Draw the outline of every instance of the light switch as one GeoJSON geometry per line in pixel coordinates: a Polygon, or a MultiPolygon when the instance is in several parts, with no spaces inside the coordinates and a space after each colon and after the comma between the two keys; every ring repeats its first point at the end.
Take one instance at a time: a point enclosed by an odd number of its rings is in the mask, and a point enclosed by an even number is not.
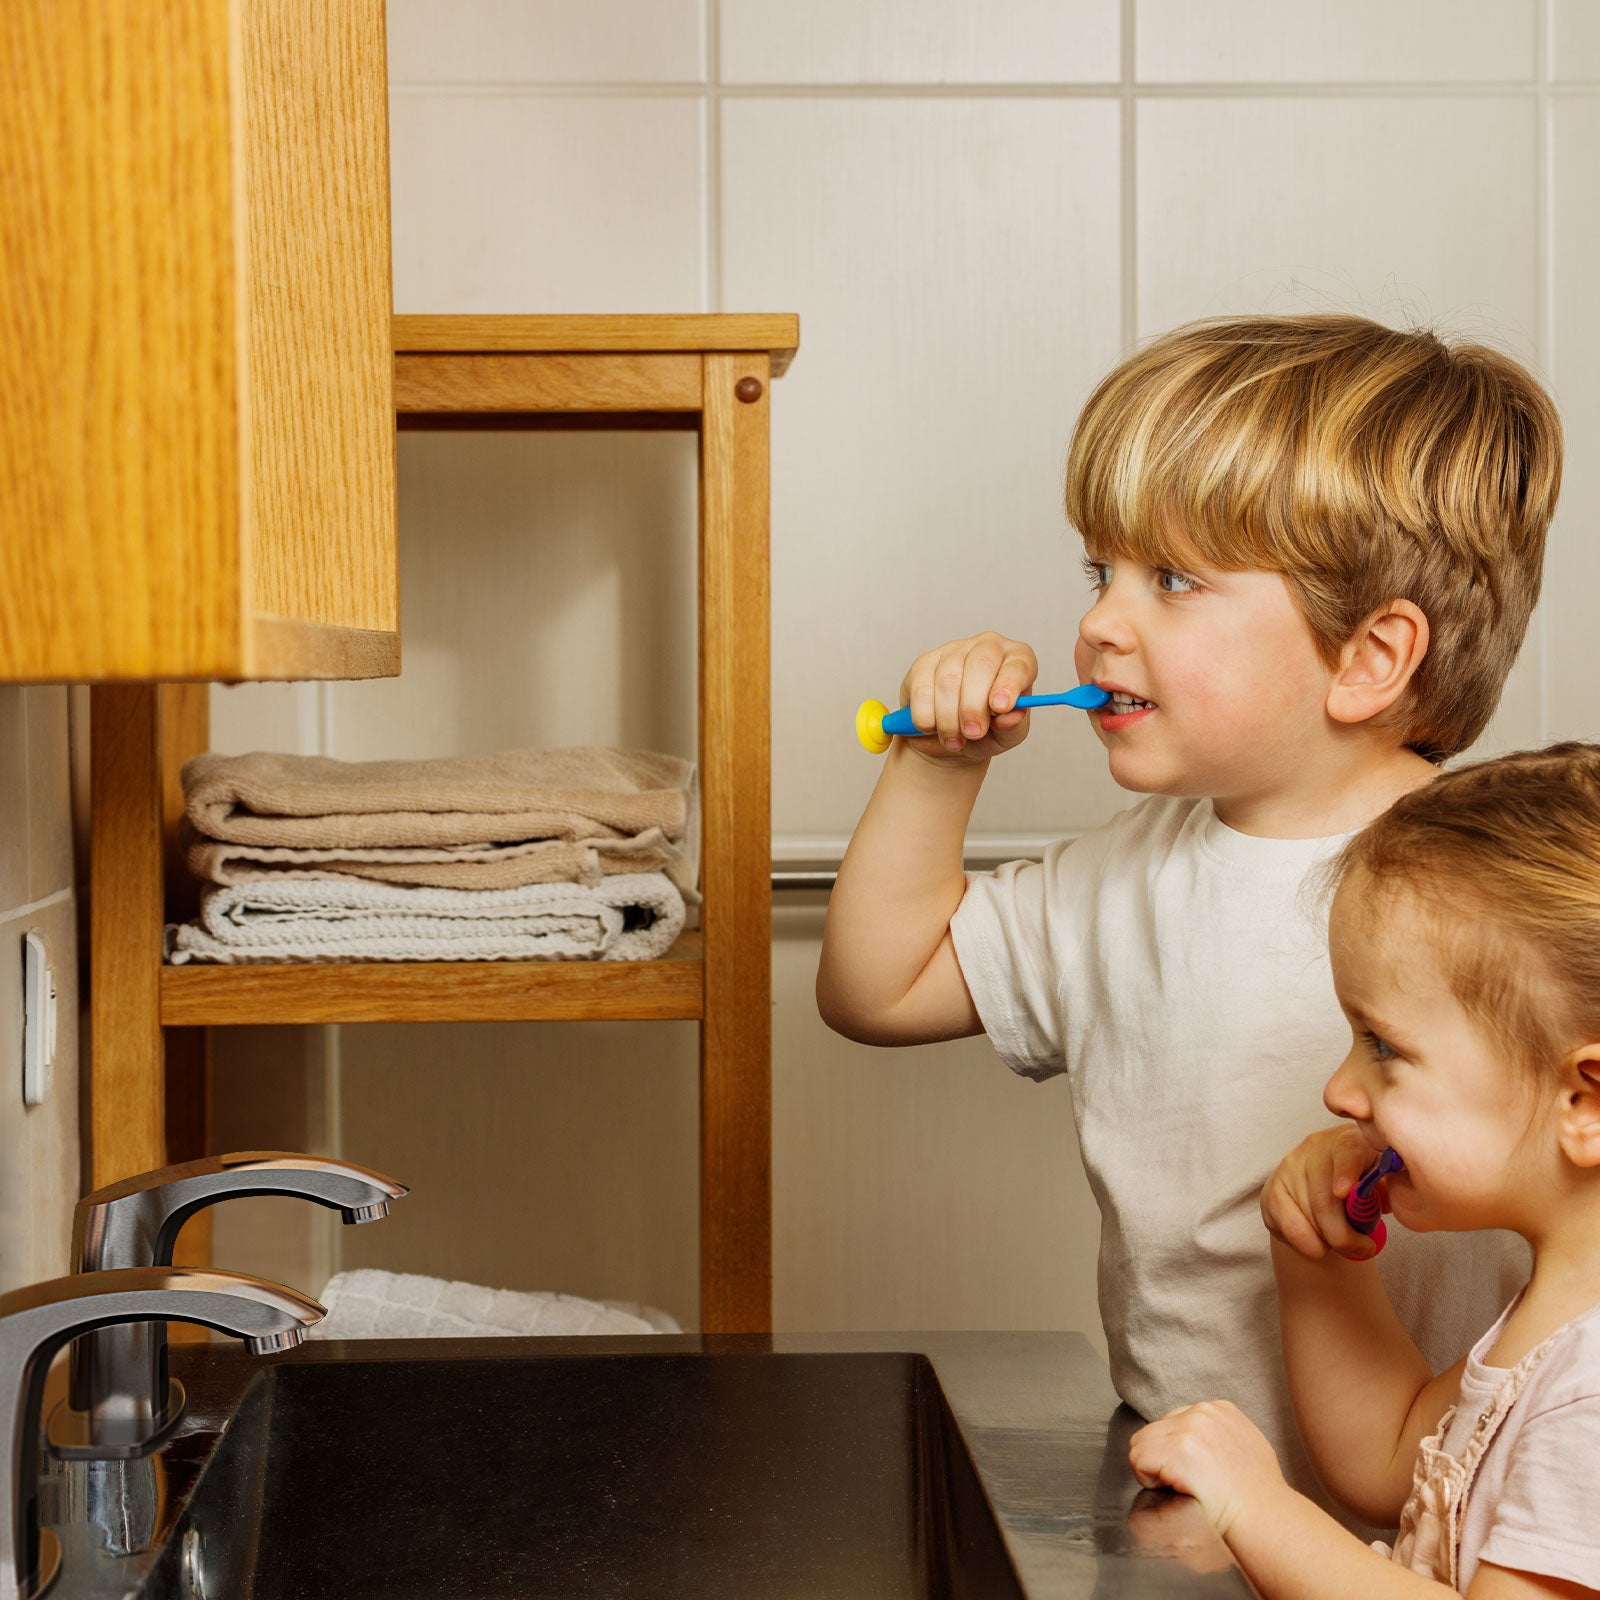
{"type": "Polygon", "coordinates": [[[31,929],[24,934],[24,961],[23,1097],[26,1106],[42,1105],[51,1093],[57,1030],[57,994],[48,941],[43,933],[31,929]]]}

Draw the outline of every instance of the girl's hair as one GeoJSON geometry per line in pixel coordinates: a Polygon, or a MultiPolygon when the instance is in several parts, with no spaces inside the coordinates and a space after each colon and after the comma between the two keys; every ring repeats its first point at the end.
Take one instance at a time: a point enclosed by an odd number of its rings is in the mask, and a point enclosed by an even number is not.
{"type": "Polygon", "coordinates": [[[1580,1044],[1600,1040],[1600,745],[1570,741],[1541,750],[1515,753],[1456,769],[1407,794],[1347,844],[1330,867],[1331,881],[1370,896],[1413,895],[1440,933],[1445,971],[1455,998],[1495,1036],[1509,1057],[1536,1074],[1580,1044]]]}
{"type": "Polygon", "coordinates": [[[1392,329],[1358,316],[1216,318],[1179,327],[1141,348],[1102,380],[1077,421],[1066,472],[1066,513],[1096,556],[1132,555],[1159,567],[1273,570],[1285,578],[1329,667],[1363,622],[1396,597],[1413,601],[1429,619],[1431,644],[1404,696],[1380,720],[1406,745],[1437,762],[1470,746],[1494,710],[1539,591],[1544,539],[1559,491],[1563,440],[1558,414],[1544,390],[1517,361],[1483,344],[1444,341],[1432,331],[1392,329]]]}

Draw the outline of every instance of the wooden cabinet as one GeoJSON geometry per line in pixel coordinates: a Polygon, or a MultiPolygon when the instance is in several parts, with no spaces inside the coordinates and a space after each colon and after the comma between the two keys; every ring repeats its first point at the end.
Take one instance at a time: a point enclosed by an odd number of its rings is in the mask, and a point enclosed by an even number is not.
{"type": "Polygon", "coordinates": [[[159,940],[163,910],[186,916],[193,885],[163,869],[182,802],[178,768],[206,744],[205,706],[188,687],[99,688],[94,709],[91,1117],[94,1185],[204,1151],[206,1111],[205,1029],[234,1024],[693,1018],[701,1024],[701,1325],[706,1332],[762,1331],[771,1328],[770,1074],[771,1066],[769,410],[771,380],[785,369],[799,341],[795,316],[586,317],[396,317],[395,400],[401,429],[678,428],[699,434],[698,760],[702,815],[701,923],[660,960],[641,962],[385,962],[163,967],[159,940]]]}
{"type": "Polygon", "coordinates": [[[374,677],[399,671],[384,0],[75,0],[4,0],[0,17],[0,682],[374,677]]]}

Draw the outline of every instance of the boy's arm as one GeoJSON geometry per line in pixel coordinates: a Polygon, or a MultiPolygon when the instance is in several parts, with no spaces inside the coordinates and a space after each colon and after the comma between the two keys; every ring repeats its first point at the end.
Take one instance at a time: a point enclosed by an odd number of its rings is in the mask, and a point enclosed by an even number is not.
{"type": "Polygon", "coordinates": [[[847,850],[830,897],[817,981],[817,1001],[824,1020],[835,1030],[861,1042],[888,1045],[928,1042],[980,1033],[982,1025],[955,953],[949,923],[964,894],[963,846],[966,828],[986,771],[986,763],[934,765],[897,740],[886,755],[883,772],[847,850]]]}
{"type": "Polygon", "coordinates": [[[950,938],[950,921],[964,894],[963,845],[966,827],[990,760],[1025,739],[1029,713],[1016,709],[1016,699],[1032,687],[1039,667],[1031,647],[991,631],[944,644],[917,658],[902,685],[902,696],[923,736],[893,741],[874,793],[846,853],[830,899],[817,982],[818,1009],[832,1028],[862,1042],[891,1045],[943,1040],[984,1031],[950,938]]]}
{"type": "Polygon", "coordinates": [[[1274,1236],[1272,1248],[1284,1358],[1295,1417],[1309,1458],[1322,1484],[1359,1515],[1377,1526],[1393,1526],[1410,1490],[1417,1450],[1458,1394],[1463,1361],[1435,1377],[1396,1316],[1372,1262],[1349,1261],[1331,1252],[1314,1261],[1274,1236]]]}

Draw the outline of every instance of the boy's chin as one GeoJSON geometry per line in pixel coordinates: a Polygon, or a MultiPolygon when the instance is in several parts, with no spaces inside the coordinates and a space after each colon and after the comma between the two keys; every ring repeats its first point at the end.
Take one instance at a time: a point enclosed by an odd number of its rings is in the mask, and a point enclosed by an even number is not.
{"type": "Polygon", "coordinates": [[[1130,759],[1126,753],[1114,749],[1109,752],[1109,773],[1115,783],[1128,792],[1188,799],[1206,799],[1208,791],[1197,775],[1187,773],[1146,760],[1130,759]]]}

